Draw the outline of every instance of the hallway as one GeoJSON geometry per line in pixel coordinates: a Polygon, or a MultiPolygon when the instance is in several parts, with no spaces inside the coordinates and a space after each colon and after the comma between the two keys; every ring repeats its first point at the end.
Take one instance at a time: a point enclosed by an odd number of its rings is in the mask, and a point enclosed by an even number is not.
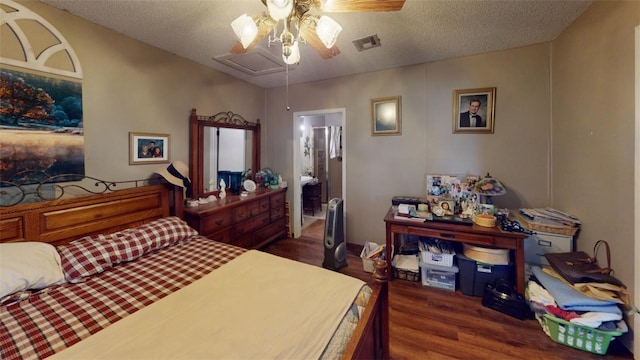
{"type": "Polygon", "coordinates": [[[311,238],[315,239],[324,240],[324,230],[326,214],[327,204],[323,202],[322,207],[322,211],[316,212],[313,216],[307,213],[303,214],[302,228],[301,233],[301,237],[311,238]]]}

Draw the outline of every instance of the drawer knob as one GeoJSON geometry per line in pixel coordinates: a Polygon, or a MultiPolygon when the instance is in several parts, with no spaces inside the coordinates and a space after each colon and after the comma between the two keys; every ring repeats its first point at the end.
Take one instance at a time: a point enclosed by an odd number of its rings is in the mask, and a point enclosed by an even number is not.
{"type": "Polygon", "coordinates": [[[223,224],[224,220],[223,222],[223,219],[219,219],[215,221],[216,226],[217,225],[219,225],[223,224]]]}

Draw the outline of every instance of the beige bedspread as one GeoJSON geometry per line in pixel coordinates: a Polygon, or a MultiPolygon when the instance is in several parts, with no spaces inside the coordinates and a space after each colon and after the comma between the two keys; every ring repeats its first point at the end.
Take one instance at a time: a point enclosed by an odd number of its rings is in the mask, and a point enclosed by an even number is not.
{"type": "Polygon", "coordinates": [[[257,251],[248,251],[200,280],[112,325],[98,333],[57,354],[53,358],[149,358],[263,359],[318,359],[341,319],[364,284],[361,280],[301,263],[257,251]]]}

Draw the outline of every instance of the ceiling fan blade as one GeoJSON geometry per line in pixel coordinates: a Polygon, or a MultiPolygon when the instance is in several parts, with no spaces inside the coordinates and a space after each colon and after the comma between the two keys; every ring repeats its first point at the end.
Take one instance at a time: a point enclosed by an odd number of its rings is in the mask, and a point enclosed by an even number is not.
{"type": "Polygon", "coordinates": [[[276,24],[274,20],[269,17],[265,16],[261,16],[254,20],[258,28],[257,35],[247,48],[244,48],[241,42],[239,40],[236,44],[231,50],[231,54],[241,54],[245,53],[250,50],[269,34],[273,29],[276,24]]]}
{"type": "Polygon", "coordinates": [[[378,12],[397,11],[401,10],[406,0],[334,0],[328,1],[323,6],[324,0],[312,0],[314,8],[321,9],[325,12],[378,12]]]}
{"type": "Polygon", "coordinates": [[[334,57],[340,54],[340,50],[335,45],[331,48],[327,48],[322,41],[318,36],[316,32],[316,20],[310,17],[302,18],[301,30],[300,34],[303,39],[309,44],[314,47],[320,56],[324,59],[329,59],[334,57]]]}

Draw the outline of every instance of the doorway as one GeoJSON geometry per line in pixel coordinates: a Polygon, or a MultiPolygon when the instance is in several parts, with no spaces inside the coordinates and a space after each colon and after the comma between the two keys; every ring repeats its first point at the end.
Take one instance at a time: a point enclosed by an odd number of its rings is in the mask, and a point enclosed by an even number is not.
{"type": "Polygon", "coordinates": [[[344,186],[346,182],[345,141],[345,109],[330,109],[301,112],[295,112],[293,118],[293,149],[293,168],[294,172],[293,181],[292,222],[293,238],[301,237],[303,225],[313,237],[323,238],[324,222],[327,204],[333,197],[345,198],[346,190],[344,186]],[[309,208],[304,212],[302,194],[304,185],[309,184],[318,186],[321,190],[320,202],[322,207],[309,208]],[[307,227],[313,224],[313,228],[307,227]]]}

